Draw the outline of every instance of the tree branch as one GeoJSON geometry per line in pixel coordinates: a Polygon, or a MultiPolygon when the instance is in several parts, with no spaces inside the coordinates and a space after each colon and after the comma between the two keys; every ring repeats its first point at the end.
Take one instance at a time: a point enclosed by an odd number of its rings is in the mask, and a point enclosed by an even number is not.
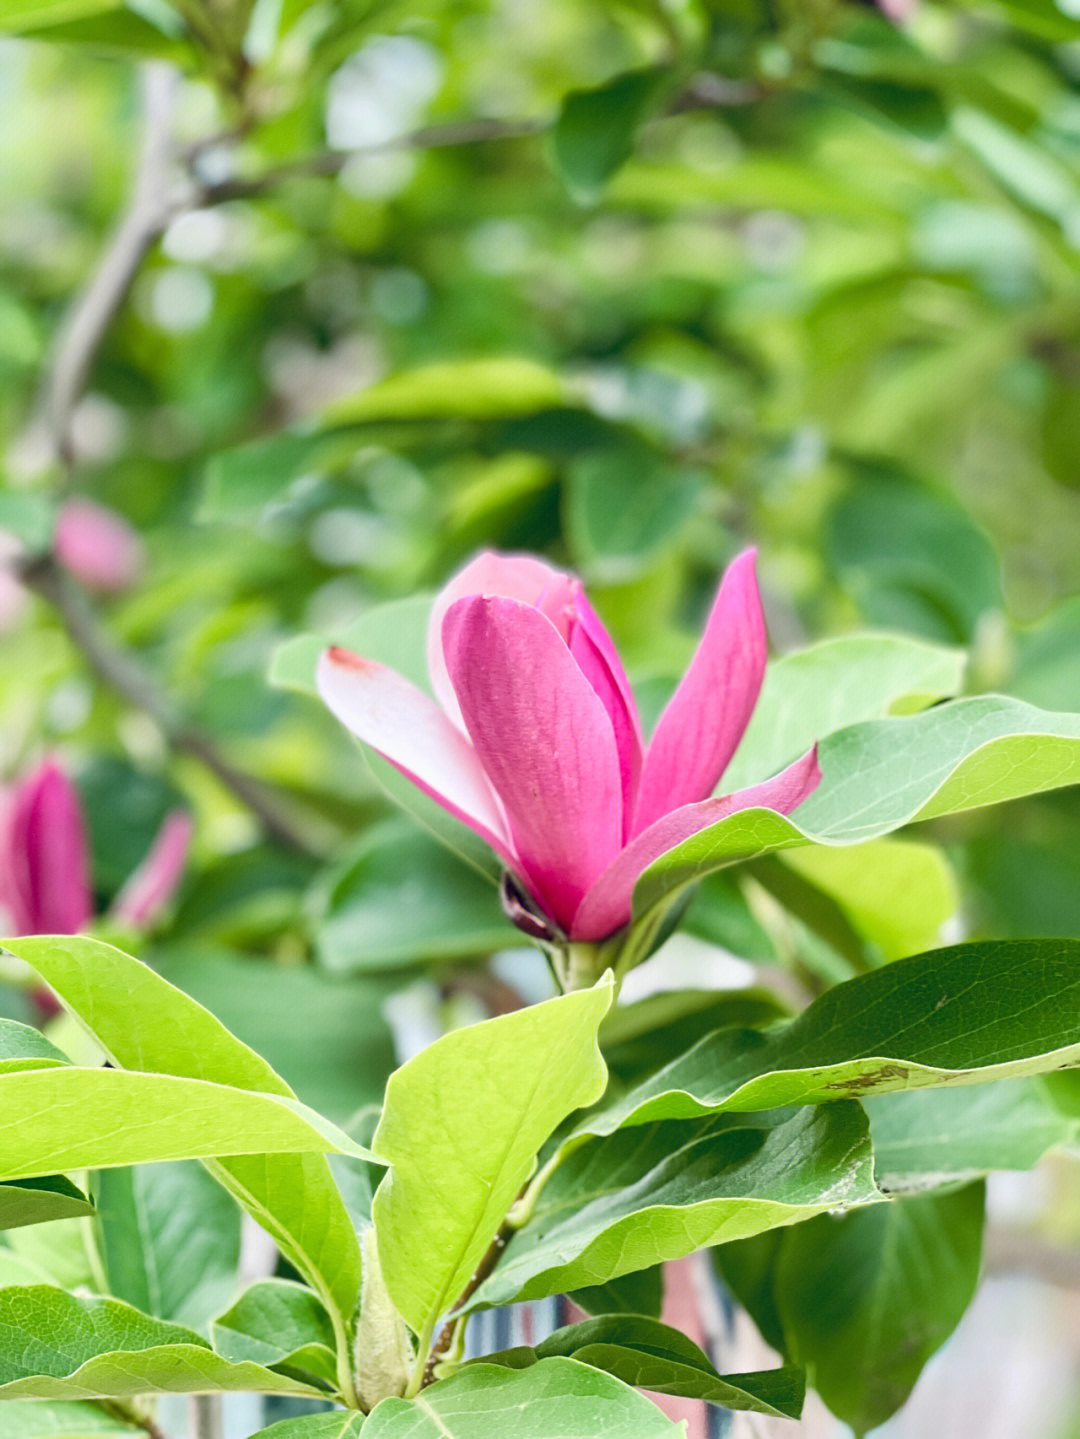
{"type": "Polygon", "coordinates": [[[133,658],[113,646],[85,596],[50,554],[31,558],[16,568],[21,582],[53,606],[63,622],[69,636],[99,680],[155,721],[173,750],[196,758],[259,819],[267,832],[283,844],[302,853],[317,853],[317,849],[258,780],[226,761],[209,738],[186,723],[151,678],[133,658]]]}
{"type": "MultiPolygon", "coordinates": [[[[509,120],[490,118],[471,119],[420,128],[386,141],[349,150],[319,151],[282,164],[255,177],[238,177],[203,184],[197,192],[196,205],[209,205],[261,195],[290,180],[307,177],[335,178],[350,163],[406,151],[445,148],[530,137],[550,131],[556,121],[554,116],[509,120]]],[[[707,72],[694,75],[664,113],[674,115],[705,109],[743,107],[767,98],[772,88],[756,82],[733,80],[707,72]]]]}
{"type": "Polygon", "coordinates": [[[102,1399],[97,1402],[103,1411],[113,1417],[141,1428],[145,1431],[149,1439],[168,1439],[168,1437],[150,1415],[121,1400],[110,1400],[102,1399]]]}
{"type": "Polygon", "coordinates": [[[132,202],[108,245],[88,285],[79,296],[62,327],[46,378],[43,408],[58,456],[67,466],[73,462],[72,421],[101,346],[126,297],[144,258],[178,209],[178,199],[167,194],[167,175],[170,158],[171,124],[179,76],[170,66],[148,63],[141,72],[143,108],[147,124],[135,179],[132,202]]]}

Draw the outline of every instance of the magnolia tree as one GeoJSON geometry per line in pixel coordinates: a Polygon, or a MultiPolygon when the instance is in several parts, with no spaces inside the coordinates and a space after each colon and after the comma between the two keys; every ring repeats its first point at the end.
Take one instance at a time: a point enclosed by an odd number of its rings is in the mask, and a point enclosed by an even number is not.
{"type": "MultiPolygon", "coordinates": [[[[897,1412],[971,1303],[980,1274],[989,1174],[1074,1163],[1080,1125],[1080,722],[1078,325],[1076,0],[547,0],[0,0],[0,79],[20,120],[0,134],[0,979],[0,1439],[652,1439],[734,1432],[868,1432],[897,1412]],[[749,1358],[716,1314],[754,1338],[749,1358]]],[[[1059,1249],[1027,1237],[1044,1269],[1079,1235],[1061,1213],[1059,1249]]]]}
{"type": "MultiPolygon", "coordinates": [[[[118,1167],[193,1158],[276,1243],[291,1276],[259,1279],[202,1332],[108,1296],[20,1280],[0,1291],[6,1333],[3,1398],[69,1401],[43,1408],[54,1433],[82,1433],[76,1410],[160,1434],[148,1394],[249,1391],[332,1400],[339,1409],[275,1424],[275,1439],[339,1436],[659,1436],[684,1430],[640,1390],[797,1419],[809,1371],[825,1400],[862,1430],[890,1414],[969,1303],[978,1277],[985,1172],[1033,1159],[1072,1133],[1079,1099],[1068,1068],[1080,1057],[1080,945],[1070,941],[975,942],[902,957],[829,987],[793,1017],[783,996],[764,990],[677,990],[622,1006],[619,986],[671,933],[695,886],[720,869],[773,852],[828,885],[850,857],[882,875],[911,856],[885,836],[904,825],[1068,783],[1080,764],[1080,719],[993,697],[942,699],[941,653],[913,641],[834,641],[766,663],[766,640],[751,551],[729,565],[695,656],[645,742],[638,707],[614,645],[577,580],[536,558],[482,554],[438,595],[371,611],[335,646],[301,637],[279,655],[277,679],[315,691],[370,748],[394,793],[497,880],[507,914],[547,954],[559,994],[440,1037],[391,1075],[382,1104],[341,1128],[299,1100],[273,1069],[208,1011],[135,958],[93,937],[12,937],[7,946],[87,1032],[76,1062],[35,1028],[3,1022],[3,1223],[9,1227],[98,1212],[112,1225],[137,1219],[140,1195],[107,1179],[118,1167]],[[722,1375],[695,1341],[660,1320],[656,1267],[708,1247],[732,1291],[788,1359],[773,1370],[722,1375]],[[490,1306],[569,1293],[586,1314],[527,1346],[465,1357],[470,1318],[490,1306]],[[867,1340],[870,1310],[886,1317],[867,1340]]],[[[79,893],[84,863],[55,770],[35,779],[5,849],[9,871],[41,864],[40,817],[51,803],[57,845],[41,881],[79,893]]]]}

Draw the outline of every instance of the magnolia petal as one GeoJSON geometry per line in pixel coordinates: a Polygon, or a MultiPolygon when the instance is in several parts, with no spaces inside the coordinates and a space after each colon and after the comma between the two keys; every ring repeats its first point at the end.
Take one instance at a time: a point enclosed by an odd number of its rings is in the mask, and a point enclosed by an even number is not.
{"type": "Polygon", "coordinates": [[[612,723],[620,765],[623,797],[624,839],[632,816],[643,758],[643,741],[635,699],[614,643],[589,601],[579,581],[575,581],[573,601],[574,622],[569,637],[569,647],[580,668],[604,704],[612,723]]]}
{"type": "Polygon", "coordinates": [[[172,898],[183,875],[194,830],[193,819],[185,810],[175,810],[166,816],[144,860],[125,883],[113,903],[112,912],[118,921],[135,929],[151,924],[172,898]]]}
{"type": "Polygon", "coordinates": [[[564,578],[562,572],[540,560],[528,555],[504,555],[485,550],[451,578],[435,598],[429,620],[427,642],[428,667],[434,694],[447,715],[463,730],[464,724],[443,653],[442,627],[445,614],[457,600],[470,595],[503,596],[535,605],[552,585],[564,578]]]}
{"type": "Polygon", "coordinates": [[[10,893],[5,896],[17,934],[75,934],[85,927],[93,913],[87,840],[81,803],[72,783],[56,761],[49,758],[15,787],[8,806],[5,871],[10,893]]]}
{"type": "Polygon", "coordinates": [[[657,819],[675,808],[707,798],[717,785],[748,724],[763,682],[767,657],[767,637],[754,567],[755,550],[749,549],[734,559],[724,576],[702,638],[690,666],[660,718],[644,760],[637,806],[631,833],[640,834],[657,819]]]}
{"type": "Polygon", "coordinates": [[[633,890],[639,875],[654,861],[691,836],[741,810],[763,807],[787,815],[813,792],[821,778],[816,746],[773,779],[735,793],[690,804],[661,817],[629,844],[586,894],[570,926],[570,937],[575,940],[601,940],[630,921],[633,890]]]}
{"type": "Polygon", "coordinates": [[[317,689],[330,710],[352,733],[384,757],[432,799],[479,834],[509,866],[516,864],[497,800],[471,744],[429,697],[392,669],[334,646],[322,654],[317,669],[317,689]]]}
{"type": "Polygon", "coordinates": [[[466,726],[487,777],[501,799],[523,876],[546,913],[565,927],[586,890],[619,850],[622,831],[622,787],[612,725],[606,710],[551,621],[533,605],[507,598],[471,596],[452,605],[443,622],[443,649],[466,726]]]}

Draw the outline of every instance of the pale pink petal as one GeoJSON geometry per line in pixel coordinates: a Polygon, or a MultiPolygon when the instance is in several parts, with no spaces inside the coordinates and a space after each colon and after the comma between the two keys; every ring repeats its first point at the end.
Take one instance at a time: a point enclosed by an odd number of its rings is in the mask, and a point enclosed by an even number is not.
{"type": "Polygon", "coordinates": [[[140,929],[151,924],[172,898],[182,878],[194,829],[192,817],[185,810],[175,810],[166,816],[144,860],[124,884],[112,907],[115,918],[123,924],[140,929]]]}
{"type": "Polygon", "coordinates": [[[621,853],[587,893],[573,919],[569,933],[574,940],[597,940],[605,938],[630,921],[633,890],[639,875],[659,857],[699,831],[739,811],[751,808],[765,808],[787,815],[812,793],[821,779],[816,747],[769,781],[734,793],[690,804],[663,816],[634,839],[621,853]]]}
{"type": "Polygon", "coordinates": [[[140,538],[131,526],[118,515],[88,499],[77,496],[65,502],[57,519],[53,541],[53,551],[57,560],[88,588],[104,592],[123,590],[134,581],[143,567],[144,553],[140,538]]]}
{"type": "Polygon", "coordinates": [[[7,899],[18,934],[75,934],[85,927],[93,913],[87,841],[81,804],[73,785],[56,762],[48,758],[14,788],[9,815],[7,899]]]}
{"type": "Polygon", "coordinates": [[[602,701],[612,722],[620,764],[623,798],[624,840],[627,836],[641,771],[643,751],[641,728],[633,693],[613,641],[589,601],[579,581],[574,581],[574,621],[569,638],[569,647],[580,668],[602,701]]]}
{"type": "Polygon", "coordinates": [[[319,694],[335,716],[361,740],[382,755],[430,797],[480,835],[511,867],[515,861],[499,806],[472,745],[430,698],[393,670],[336,647],[323,653],[316,672],[319,694]]]}
{"type": "Polygon", "coordinates": [[[435,598],[429,620],[427,646],[428,667],[434,693],[443,709],[461,730],[464,726],[456,695],[448,673],[442,645],[442,626],[446,611],[459,599],[471,595],[501,596],[535,604],[547,588],[563,577],[561,572],[544,562],[529,555],[504,555],[486,550],[457,572],[435,598]]]}
{"type": "Polygon", "coordinates": [[[534,606],[511,599],[471,597],[457,601],[445,615],[442,645],[466,726],[486,774],[501,799],[524,879],[547,914],[563,926],[569,921],[585,891],[620,849],[622,829],[621,779],[611,720],[552,622],[534,606]]]}
{"type": "Polygon", "coordinates": [[[682,681],[662,714],[646,753],[631,834],[640,834],[659,817],[680,806],[706,799],[717,785],[748,724],[763,681],[767,657],[767,642],[763,613],[754,570],[755,550],[746,550],[731,563],[723,579],[699,647],[682,681]]]}

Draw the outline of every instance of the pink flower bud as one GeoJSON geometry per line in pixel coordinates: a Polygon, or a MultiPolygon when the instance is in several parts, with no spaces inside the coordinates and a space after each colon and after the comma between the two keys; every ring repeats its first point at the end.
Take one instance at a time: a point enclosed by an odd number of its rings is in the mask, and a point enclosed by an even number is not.
{"type": "Polygon", "coordinates": [[[67,501],[61,509],[54,531],[53,550],[56,558],[73,576],[90,589],[102,592],[113,592],[125,589],[136,579],[144,564],[144,552],[140,538],[128,523],[113,512],[84,497],[76,496],[67,501]]]}
{"type": "Polygon", "coordinates": [[[78,933],[94,913],[82,806],[73,785],[56,761],[49,758],[5,793],[0,815],[0,904],[7,912],[15,934],[78,933]]]}
{"type": "Polygon", "coordinates": [[[119,921],[134,928],[145,928],[156,919],[175,893],[183,874],[194,829],[192,818],[185,810],[174,810],[166,817],[142,863],[124,884],[112,907],[113,916],[119,921]]]}

